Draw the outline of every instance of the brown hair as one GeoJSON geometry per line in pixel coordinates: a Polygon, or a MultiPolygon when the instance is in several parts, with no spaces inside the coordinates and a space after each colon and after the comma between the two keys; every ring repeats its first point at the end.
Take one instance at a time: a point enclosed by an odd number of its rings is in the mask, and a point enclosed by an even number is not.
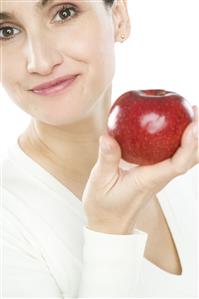
{"type": "Polygon", "coordinates": [[[103,0],[106,5],[111,7],[113,5],[114,1],[115,0],[103,0]]]}

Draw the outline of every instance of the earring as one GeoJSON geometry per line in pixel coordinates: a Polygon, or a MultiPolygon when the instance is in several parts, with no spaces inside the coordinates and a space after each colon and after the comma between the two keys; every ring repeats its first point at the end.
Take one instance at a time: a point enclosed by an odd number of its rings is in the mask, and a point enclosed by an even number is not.
{"type": "Polygon", "coordinates": [[[125,34],[123,34],[119,37],[121,38],[121,43],[123,43],[125,39],[125,34]]]}

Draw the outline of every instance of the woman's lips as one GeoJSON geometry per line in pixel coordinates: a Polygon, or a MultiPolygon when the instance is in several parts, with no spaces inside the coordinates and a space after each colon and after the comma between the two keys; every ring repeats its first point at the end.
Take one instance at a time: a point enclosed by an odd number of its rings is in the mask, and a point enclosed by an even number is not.
{"type": "Polygon", "coordinates": [[[78,75],[74,76],[73,77],[55,85],[47,88],[37,89],[33,89],[32,92],[39,95],[46,96],[52,96],[57,94],[64,90],[72,84],[76,79],[78,75]]]}

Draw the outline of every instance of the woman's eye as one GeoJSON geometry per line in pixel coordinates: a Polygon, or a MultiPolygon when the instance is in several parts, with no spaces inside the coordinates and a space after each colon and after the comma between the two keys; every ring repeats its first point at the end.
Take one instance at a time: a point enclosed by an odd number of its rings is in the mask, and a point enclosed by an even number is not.
{"type": "Polygon", "coordinates": [[[20,31],[19,30],[15,28],[10,26],[8,26],[0,28],[0,40],[5,40],[13,38],[14,32],[16,33],[16,31],[20,31]]]}
{"type": "MultiPolygon", "coordinates": [[[[78,12],[77,8],[73,7],[71,7],[63,6],[62,9],[58,10],[58,11],[55,16],[53,20],[55,20],[56,23],[62,23],[67,21],[74,17],[78,14],[78,12]]],[[[14,37],[17,34],[13,34],[17,31],[21,31],[13,27],[9,26],[5,26],[0,28],[0,40],[8,40],[14,37]]]]}
{"type": "Polygon", "coordinates": [[[60,23],[65,22],[65,21],[70,19],[74,17],[78,13],[76,8],[74,7],[69,7],[63,6],[61,10],[60,10],[56,13],[55,17],[58,16],[58,19],[61,18],[59,19],[61,20],[56,20],[56,22],[60,23]]]}

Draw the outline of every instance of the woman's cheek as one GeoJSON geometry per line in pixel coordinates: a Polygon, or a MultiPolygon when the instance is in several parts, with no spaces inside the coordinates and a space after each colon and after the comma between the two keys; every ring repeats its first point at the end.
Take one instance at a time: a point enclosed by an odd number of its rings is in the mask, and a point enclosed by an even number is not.
{"type": "MultiPolygon", "coordinates": [[[[8,46],[2,46],[2,78],[3,86],[5,86],[9,82],[12,84],[14,83],[9,81],[15,81],[18,78],[20,78],[20,73],[21,67],[24,67],[21,64],[20,56],[20,52],[19,48],[16,48],[15,45],[10,43],[8,46]]],[[[5,43],[9,43],[9,41],[7,42],[3,42],[5,43]]]]}

